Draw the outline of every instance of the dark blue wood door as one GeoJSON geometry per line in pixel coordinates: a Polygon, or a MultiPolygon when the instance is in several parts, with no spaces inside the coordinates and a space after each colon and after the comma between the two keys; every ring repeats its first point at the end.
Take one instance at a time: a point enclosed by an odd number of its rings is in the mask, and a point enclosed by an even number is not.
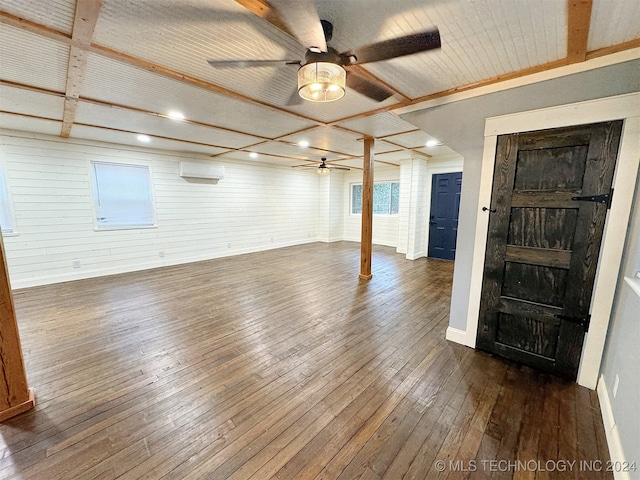
{"type": "Polygon", "coordinates": [[[432,185],[428,253],[428,257],[453,260],[455,256],[462,178],[462,172],[454,172],[456,173],[436,174],[432,176],[432,185]]]}

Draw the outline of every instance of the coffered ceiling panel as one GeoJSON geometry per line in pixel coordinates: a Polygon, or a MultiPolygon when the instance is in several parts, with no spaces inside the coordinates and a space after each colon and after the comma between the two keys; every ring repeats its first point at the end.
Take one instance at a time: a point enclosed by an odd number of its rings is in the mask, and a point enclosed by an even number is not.
{"type": "Polygon", "coordinates": [[[401,161],[410,159],[416,155],[411,152],[406,150],[401,150],[387,153],[376,154],[376,159],[380,162],[385,162],[394,164],[399,165],[401,161]]]}
{"type": "Polygon", "coordinates": [[[304,49],[293,39],[252,14],[232,0],[184,0],[179,2],[167,0],[142,1],[116,0],[105,0],[103,5],[94,36],[94,42],[194,77],[211,82],[257,99],[277,105],[285,105],[295,84],[296,67],[220,68],[215,70],[207,63],[207,59],[289,59],[298,60],[304,58],[304,49]]]}
{"type": "Polygon", "coordinates": [[[364,133],[370,136],[377,137],[381,137],[405,132],[415,130],[415,126],[405,121],[393,113],[387,112],[382,112],[377,114],[363,117],[339,123],[338,126],[364,133]]]}
{"type": "Polygon", "coordinates": [[[319,127],[303,132],[284,137],[283,140],[296,144],[300,142],[305,141],[314,147],[329,151],[333,151],[348,155],[362,155],[363,151],[362,136],[357,134],[324,126],[326,127],[319,127]]]}
{"type": "Polygon", "coordinates": [[[26,89],[12,87],[0,84],[0,97],[1,101],[0,106],[2,110],[49,119],[53,119],[62,120],[62,116],[64,107],[64,98],[60,95],[54,95],[31,91],[26,89]]]}
{"type": "Polygon", "coordinates": [[[264,164],[264,163],[277,165],[287,167],[291,167],[305,162],[286,157],[266,154],[262,153],[254,158],[249,157],[248,152],[234,151],[215,158],[222,163],[226,159],[239,160],[249,164],[264,164]]]}
{"type": "Polygon", "coordinates": [[[427,141],[432,140],[436,141],[438,140],[422,131],[418,130],[397,135],[389,136],[385,137],[385,141],[391,142],[398,145],[409,148],[417,148],[424,147],[427,141]]]}
{"type": "Polygon", "coordinates": [[[588,46],[588,50],[595,50],[609,46],[631,41],[640,37],[640,2],[636,0],[594,0],[590,28],[588,46]]]}
{"type": "MultiPolygon", "coordinates": [[[[337,121],[354,116],[362,112],[385,107],[397,103],[393,97],[381,102],[377,102],[348,88],[343,98],[337,101],[326,103],[316,103],[306,102],[301,105],[293,107],[286,107],[287,109],[322,122],[328,123],[337,121]]],[[[293,92],[295,88],[289,90],[293,92]]]]}
{"type": "Polygon", "coordinates": [[[163,114],[173,111],[181,111],[187,119],[269,138],[275,138],[284,134],[310,127],[313,123],[293,115],[219,94],[169,78],[95,54],[90,54],[82,90],[82,96],[163,114]],[[103,88],[107,82],[110,88],[103,88]]]}
{"type": "Polygon", "coordinates": [[[0,129],[6,129],[53,135],[59,135],[60,133],[62,123],[54,120],[48,120],[20,115],[4,113],[0,112],[0,129]]]}
{"type": "Polygon", "coordinates": [[[119,131],[126,130],[132,133],[139,133],[171,139],[189,141],[205,145],[232,148],[241,148],[259,142],[258,138],[247,135],[235,133],[190,123],[128,110],[120,108],[93,104],[85,102],[79,102],[77,110],[76,123],[92,126],[100,126],[119,131]]]}
{"type": "Polygon", "coordinates": [[[107,130],[100,128],[81,125],[74,125],[72,131],[73,138],[79,138],[98,141],[101,141],[138,147],[145,147],[163,150],[167,150],[212,155],[225,152],[226,150],[209,146],[201,145],[190,142],[183,142],[154,137],[150,139],[148,143],[142,143],[137,139],[137,134],[112,130],[107,130]]]}
{"type": "Polygon", "coordinates": [[[75,0],[2,0],[1,10],[21,18],[44,25],[50,28],[70,35],[72,32],[76,4],[75,0]]]}
{"type": "Polygon", "coordinates": [[[566,3],[561,1],[534,2],[506,0],[491,0],[427,2],[416,0],[405,0],[394,2],[383,0],[370,0],[366,9],[352,9],[349,2],[325,2],[331,5],[334,17],[339,19],[334,31],[338,50],[361,45],[367,36],[366,44],[419,32],[436,26],[441,33],[442,49],[366,65],[368,70],[410,97],[414,98],[485,79],[563,58],[566,54],[566,3]]]}
{"type": "Polygon", "coordinates": [[[456,154],[456,152],[445,145],[440,144],[432,146],[425,146],[425,141],[434,138],[419,131],[408,134],[389,137],[379,141],[378,145],[389,145],[391,149],[398,150],[398,145],[402,145],[406,147],[406,151],[405,155],[411,156],[411,153],[422,154],[426,157],[431,157],[436,158],[442,156],[447,156],[456,154]],[[419,142],[422,138],[423,142],[419,142]],[[415,142],[417,139],[418,143],[415,142]]]}
{"type": "Polygon", "coordinates": [[[47,38],[9,26],[0,24],[0,76],[4,80],[51,90],[58,92],[65,92],[69,54],[69,47],[63,44],[47,38]]]}
{"type": "Polygon", "coordinates": [[[296,145],[284,144],[280,142],[269,142],[252,147],[249,150],[263,154],[279,155],[299,161],[302,159],[309,159],[314,160],[323,157],[332,158],[330,159],[338,158],[345,155],[341,152],[334,152],[321,150],[313,148],[302,148],[296,145]]]}
{"type": "Polygon", "coordinates": [[[426,147],[416,148],[415,151],[425,154],[437,159],[438,157],[455,155],[458,153],[453,150],[445,145],[439,145],[432,147],[426,147]]]}

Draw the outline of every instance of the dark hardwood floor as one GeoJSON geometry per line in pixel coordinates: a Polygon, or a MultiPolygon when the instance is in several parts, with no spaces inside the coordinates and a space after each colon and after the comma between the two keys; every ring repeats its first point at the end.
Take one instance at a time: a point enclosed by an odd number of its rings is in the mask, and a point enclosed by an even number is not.
{"type": "Polygon", "coordinates": [[[453,265],[444,261],[421,259],[411,262],[388,247],[374,247],[372,281],[358,281],[359,244],[343,242],[331,244],[314,244],[147,271],[22,290],[14,293],[29,383],[36,390],[37,408],[0,425],[1,442],[0,477],[27,479],[159,478],[178,479],[454,479],[471,478],[586,479],[613,478],[602,473],[585,472],[579,461],[609,460],[596,392],[445,340],[453,265]]]}

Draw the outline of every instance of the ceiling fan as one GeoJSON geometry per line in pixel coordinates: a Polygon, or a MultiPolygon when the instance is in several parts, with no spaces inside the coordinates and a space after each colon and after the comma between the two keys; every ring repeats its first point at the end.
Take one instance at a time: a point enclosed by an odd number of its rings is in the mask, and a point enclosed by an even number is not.
{"type": "Polygon", "coordinates": [[[316,166],[309,165],[307,166],[301,166],[301,168],[308,169],[312,168],[317,169],[317,174],[329,174],[331,170],[338,170],[349,171],[350,168],[339,166],[331,166],[326,164],[326,157],[322,157],[320,165],[316,166]]]}
{"type": "Polygon", "coordinates": [[[281,30],[297,39],[300,44],[307,49],[304,60],[207,60],[210,65],[217,68],[232,67],[253,67],[298,65],[298,87],[289,100],[288,105],[299,104],[303,99],[315,102],[327,102],[337,100],[344,96],[346,86],[379,102],[388,98],[394,94],[388,87],[368,78],[359,65],[390,59],[434,49],[441,48],[440,34],[436,29],[363,46],[340,53],[326,44],[332,39],[333,25],[325,20],[320,20],[313,0],[265,0],[237,0],[235,1],[281,30]]]}

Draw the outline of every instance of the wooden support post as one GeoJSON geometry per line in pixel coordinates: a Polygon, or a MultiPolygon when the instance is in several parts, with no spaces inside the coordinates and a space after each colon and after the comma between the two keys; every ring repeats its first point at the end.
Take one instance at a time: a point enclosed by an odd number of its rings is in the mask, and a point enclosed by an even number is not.
{"type": "Polygon", "coordinates": [[[363,173],[362,204],[361,250],[360,272],[359,278],[368,280],[372,278],[371,268],[372,248],[373,197],[374,171],[374,138],[366,136],[364,140],[363,173]]]}
{"type": "Polygon", "coordinates": [[[2,235],[0,234],[0,376],[0,422],[33,408],[35,404],[33,390],[28,388],[17,324],[6,259],[2,235]]]}

